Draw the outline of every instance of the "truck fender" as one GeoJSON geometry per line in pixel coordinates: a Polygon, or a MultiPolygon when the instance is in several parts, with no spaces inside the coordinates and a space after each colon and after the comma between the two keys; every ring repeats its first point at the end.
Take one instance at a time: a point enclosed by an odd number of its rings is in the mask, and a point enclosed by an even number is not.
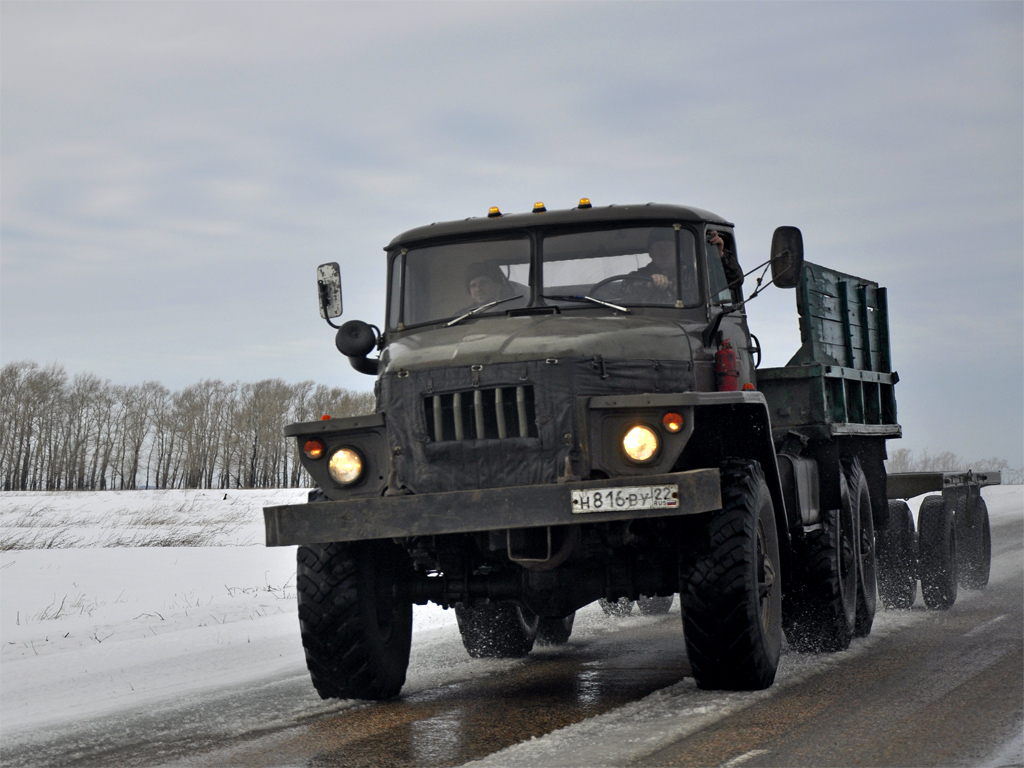
{"type": "Polygon", "coordinates": [[[791,531],[801,526],[800,509],[789,510],[783,492],[779,468],[772,438],[771,425],[767,405],[762,394],[758,392],[737,392],[701,393],[697,399],[694,415],[694,431],[684,452],[683,460],[689,464],[694,462],[708,466],[729,457],[745,458],[759,461],[772,498],[777,525],[784,580],[789,576],[791,559],[791,531]]]}

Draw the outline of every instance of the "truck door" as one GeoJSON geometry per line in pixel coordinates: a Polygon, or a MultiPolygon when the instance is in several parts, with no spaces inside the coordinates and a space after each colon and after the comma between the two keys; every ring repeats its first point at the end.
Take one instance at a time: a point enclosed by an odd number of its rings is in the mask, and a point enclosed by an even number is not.
{"type": "MultiPolygon", "coordinates": [[[[705,233],[705,261],[709,292],[713,306],[734,304],[743,300],[742,286],[743,273],[738,261],[734,237],[730,229],[707,225],[705,233]]],[[[753,346],[746,320],[745,312],[741,309],[724,317],[720,326],[722,340],[729,340],[736,353],[740,387],[748,383],[755,383],[753,346]]]]}

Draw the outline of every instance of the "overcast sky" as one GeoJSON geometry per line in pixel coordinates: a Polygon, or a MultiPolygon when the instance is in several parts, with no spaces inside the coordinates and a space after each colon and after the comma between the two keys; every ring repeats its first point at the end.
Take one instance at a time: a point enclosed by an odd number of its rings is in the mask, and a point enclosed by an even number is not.
{"type": "MultiPolygon", "coordinates": [[[[906,439],[892,446],[1024,462],[1024,8],[1022,2],[650,3],[27,3],[3,1],[0,16],[0,363],[27,359],[128,384],[156,379],[174,390],[206,378],[249,381],[276,377],[369,389],[373,381],[349,368],[316,310],[314,275],[319,262],[338,260],[343,270],[346,318],[384,324],[384,245],[402,230],[434,221],[484,215],[491,204],[509,212],[529,210],[535,200],[560,209],[587,195],[598,205],[656,201],[705,207],[735,222],[741,260],[750,267],[766,254],[775,225],[801,226],[808,259],[888,286],[899,413],[906,439]]],[[[765,365],[783,365],[799,345],[793,291],[771,290],[750,307],[751,323],[766,350],[765,365]]]]}

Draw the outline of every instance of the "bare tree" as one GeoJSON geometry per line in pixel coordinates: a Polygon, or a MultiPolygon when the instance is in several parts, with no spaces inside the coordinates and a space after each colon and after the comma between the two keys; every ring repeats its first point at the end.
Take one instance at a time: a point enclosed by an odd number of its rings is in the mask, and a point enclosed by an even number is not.
{"type": "Polygon", "coordinates": [[[116,385],[90,374],[77,374],[70,382],[62,366],[43,368],[32,362],[16,362],[0,368],[0,486],[4,489],[87,489],[155,487],[295,487],[312,483],[299,464],[294,440],[283,436],[286,423],[319,419],[323,414],[340,417],[369,413],[374,409],[374,395],[305,382],[289,384],[280,379],[269,379],[250,384],[226,384],[217,380],[204,380],[173,393],[154,381],[132,386],[116,385]]]}
{"type": "Polygon", "coordinates": [[[60,408],[62,388],[67,377],[63,369],[55,365],[43,369],[31,362],[7,364],[0,379],[0,400],[3,404],[3,466],[1,470],[3,477],[3,487],[8,490],[31,490],[44,488],[46,483],[45,473],[48,469],[47,449],[53,442],[50,433],[55,427],[54,411],[60,408]]]}
{"type": "Polygon", "coordinates": [[[970,469],[976,471],[1001,471],[1003,484],[1024,484],[1024,468],[1013,469],[1006,460],[994,457],[986,459],[967,460],[949,451],[945,451],[932,455],[926,448],[918,458],[911,449],[901,448],[893,451],[886,463],[886,469],[889,474],[904,472],[958,472],[970,469]]]}

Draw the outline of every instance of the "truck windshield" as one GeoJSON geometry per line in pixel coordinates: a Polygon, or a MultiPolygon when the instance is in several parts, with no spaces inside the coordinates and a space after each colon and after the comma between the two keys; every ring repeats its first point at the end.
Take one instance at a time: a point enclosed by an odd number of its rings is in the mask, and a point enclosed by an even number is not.
{"type": "Polygon", "coordinates": [[[693,233],[685,229],[677,231],[671,227],[634,227],[549,236],[543,240],[544,293],[549,303],[562,304],[560,297],[587,296],[622,305],[672,306],[697,304],[699,300],[693,233]]]}
{"type": "Polygon", "coordinates": [[[531,268],[531,240],[524,236],[413,248],[395,257],[391,272],[389,325],[393,328],[450,320],[496,301],[474,315],[500,314],[535,302],[575,308],[589,305],[578,301],[584,295],[622,306],[690,306],[698,303],[695,238],[689,230],[666,227],[633,227],[547,235],[541,241],[543,299],[533,294],[538,281],[531,268]]]}
{"type": "Polygon", "coordinates": [[[396,258],[391,280],[391,325],[416,325],[457,317],[492,302],[500,302],[479,314],[502,313],[508,309],[526,306],[530,299],[530,241],[525,236],[512,239],[465,242],[411,249],[404,255],[404,274],[401,265],[401,257],[396,258]],[[398,317],[397,307],[402,310],[398,317]]]}

